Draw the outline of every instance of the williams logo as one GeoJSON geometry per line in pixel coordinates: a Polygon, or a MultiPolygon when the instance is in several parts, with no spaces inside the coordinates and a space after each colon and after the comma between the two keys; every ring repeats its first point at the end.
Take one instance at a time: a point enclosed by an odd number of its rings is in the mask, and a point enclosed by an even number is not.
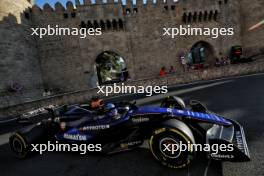
{"type": "Polygon", "coordinates": [[[147,122],[151,119],[144,117],[137,117],[139,118],[134,118],[131,120],[135,123],[138,123],[147,122]]]}

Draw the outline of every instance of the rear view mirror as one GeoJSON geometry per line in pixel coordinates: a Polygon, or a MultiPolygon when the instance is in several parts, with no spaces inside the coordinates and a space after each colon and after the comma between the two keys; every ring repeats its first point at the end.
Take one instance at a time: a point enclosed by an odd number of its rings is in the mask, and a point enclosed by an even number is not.
{"type": "Polygon", "coordinates": [[[55,113],[53,109],[51,108],[45,108],[46,111],[50,114],[52,119],[56,118],[55,117],[55,113]]]}
{"type": "Polygon", "coordinates": [[[196,100],[192,100],[191,99],[190,104],[192,111],[196,112],[200,112],[205,113],[207,112],[207,110],[206,106],[205,106],[200,102],[196,100]]]}

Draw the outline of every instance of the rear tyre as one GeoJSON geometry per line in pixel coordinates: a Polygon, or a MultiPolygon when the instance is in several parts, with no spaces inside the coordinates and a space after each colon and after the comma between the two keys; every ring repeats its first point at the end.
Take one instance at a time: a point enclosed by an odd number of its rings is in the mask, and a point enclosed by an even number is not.
{"type": "Polygon", "coordinates": [[[9,142],[10,148],[13,153],[15,156],[16,157],[22,159],[27,157],[29,153],[28,144],[24,137],[19,133],[17,133],[13,134],[9,139],[9,142]]]}
{"type": "Polygon", "coordinates": [[[196,143],[195,142],[193,136],[190,130],[183,122],[180,122],[185,125],[184,128],[186,128],[187,127],[187,133],[183,132],[181,129],[172,127],[166,127],[160,128],[155,130],[152,135],[149,142],[151,152],[156,159],[162,164],[168,167],[173,168],[183,168],[190,164],[191,162],[195,157],[195,152],[190,149],[188,145],[196,143]],[[180,146],[182,146],[181,150],[180,146]]]}

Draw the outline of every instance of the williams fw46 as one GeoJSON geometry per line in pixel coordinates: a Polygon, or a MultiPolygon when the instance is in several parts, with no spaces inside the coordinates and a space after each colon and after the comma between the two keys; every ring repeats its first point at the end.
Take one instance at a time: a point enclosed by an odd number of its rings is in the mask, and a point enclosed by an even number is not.
{"type": "Polygon", "coordinates": [[[19,158],[24,158],[30,156],[32,149],[32,144],[36,144],[47,143],[47,141],[55,141],[60,143],[97,144],[101,144],[101,152],[105,154],[115,153],[133,149],[142,145],[143,141],[148,140],[150,150],[155,159],[162,164],[172,168],[183,168],[192,162],[195,158],[197,151],[189,148],[192,145],[199,144],[205,146],[220,146],[219,151],[209,150],[205,152],[208,158],[217,160],[237,162],[249,161],[250,158],[243,127],[238,123],[233,120],[222,117],[208,111],[204,105],[197,101],[190,101],[187,108],[183,100],[178,97],[166,97],[161,103],[160,107],[142,106],[138,107],[133,103],[128,102],[110,103],[103,104],[100,108],[94,108],[84,105],[74,105],[64,106],[55,110],[49,109],[50,118],[33,125],[24,130],[17,131],[11,136],[9,141],[10,147],[14,154],[19,158]],[[188,146],[188,150],[175,150],[175,148],[183,145],[188,146]],[[223,145],[229,146],[223,150],[223,145]]]}

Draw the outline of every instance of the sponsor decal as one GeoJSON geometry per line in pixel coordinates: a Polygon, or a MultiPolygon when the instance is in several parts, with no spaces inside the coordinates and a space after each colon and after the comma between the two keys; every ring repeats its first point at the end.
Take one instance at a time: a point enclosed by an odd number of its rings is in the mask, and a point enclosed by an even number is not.
{"type": "Polygon", "coordinates": [[[100,125],[90,126],[86,126],[79,129],[83,131],[97,130],[101,130],[110,128],[110,127],[109,123],[108,125],[100,125]]]}
{"type": "MultiPolygon", "coordinates": [[[[177,110],[178,113],[183,114],[185,112],[182,110],[177,110]]],[[[190,112],[188,111],[187,111],[188,113],[190,112]]]]}
{"type": "Polygon", "coordinates": [[[87,139],[88,138],[84,135],[74,134],[75,135],[71,134],[68,134],[66,133],[62,136],[66,139],[75,140],[82,141],[86,141],[87,139]]]}
{"type": "Polygon", "coordinates": [[[49,105],[49,106],[39,108],[25,113],[20,116],[23,118],[32,117],[40,114],[46,112],[46,108],[50,108],[53,109],[57,106],[53,105],[49,105]]]}
{"type": "Polygon", "coordinates": [[[242,135],[240,131],[236,131],[236,141],[238,149],[242,150],[244,153],[244,147],[242,135]]]}
{"type": "Polygon", "coordinates": [[[234,155],[225,155],[215,154],[211,154],[211,157],[215,158],[228,159],[233,159],[234,157],[234,155]]]}
{"type": "Polygon", "coordinates": [[[144,117],[140,117],[138,118],[134,118],[131,120],[135,123],[138,123],[147,122],[151,119],[144,117]]]}
{"type": "Polygon", "coordinates": [[[127,148],[131,146],[137,145],[142,143],[142,141],[130,141],[132,142],[125,143],[121,143],[120,146],[122,148],[127,148]]]}
{"type": "Polygon", "coordinates": [[[172,113],[172,109],[171,108],[167,108],[167,112],[170,113],[172,113]]]}

